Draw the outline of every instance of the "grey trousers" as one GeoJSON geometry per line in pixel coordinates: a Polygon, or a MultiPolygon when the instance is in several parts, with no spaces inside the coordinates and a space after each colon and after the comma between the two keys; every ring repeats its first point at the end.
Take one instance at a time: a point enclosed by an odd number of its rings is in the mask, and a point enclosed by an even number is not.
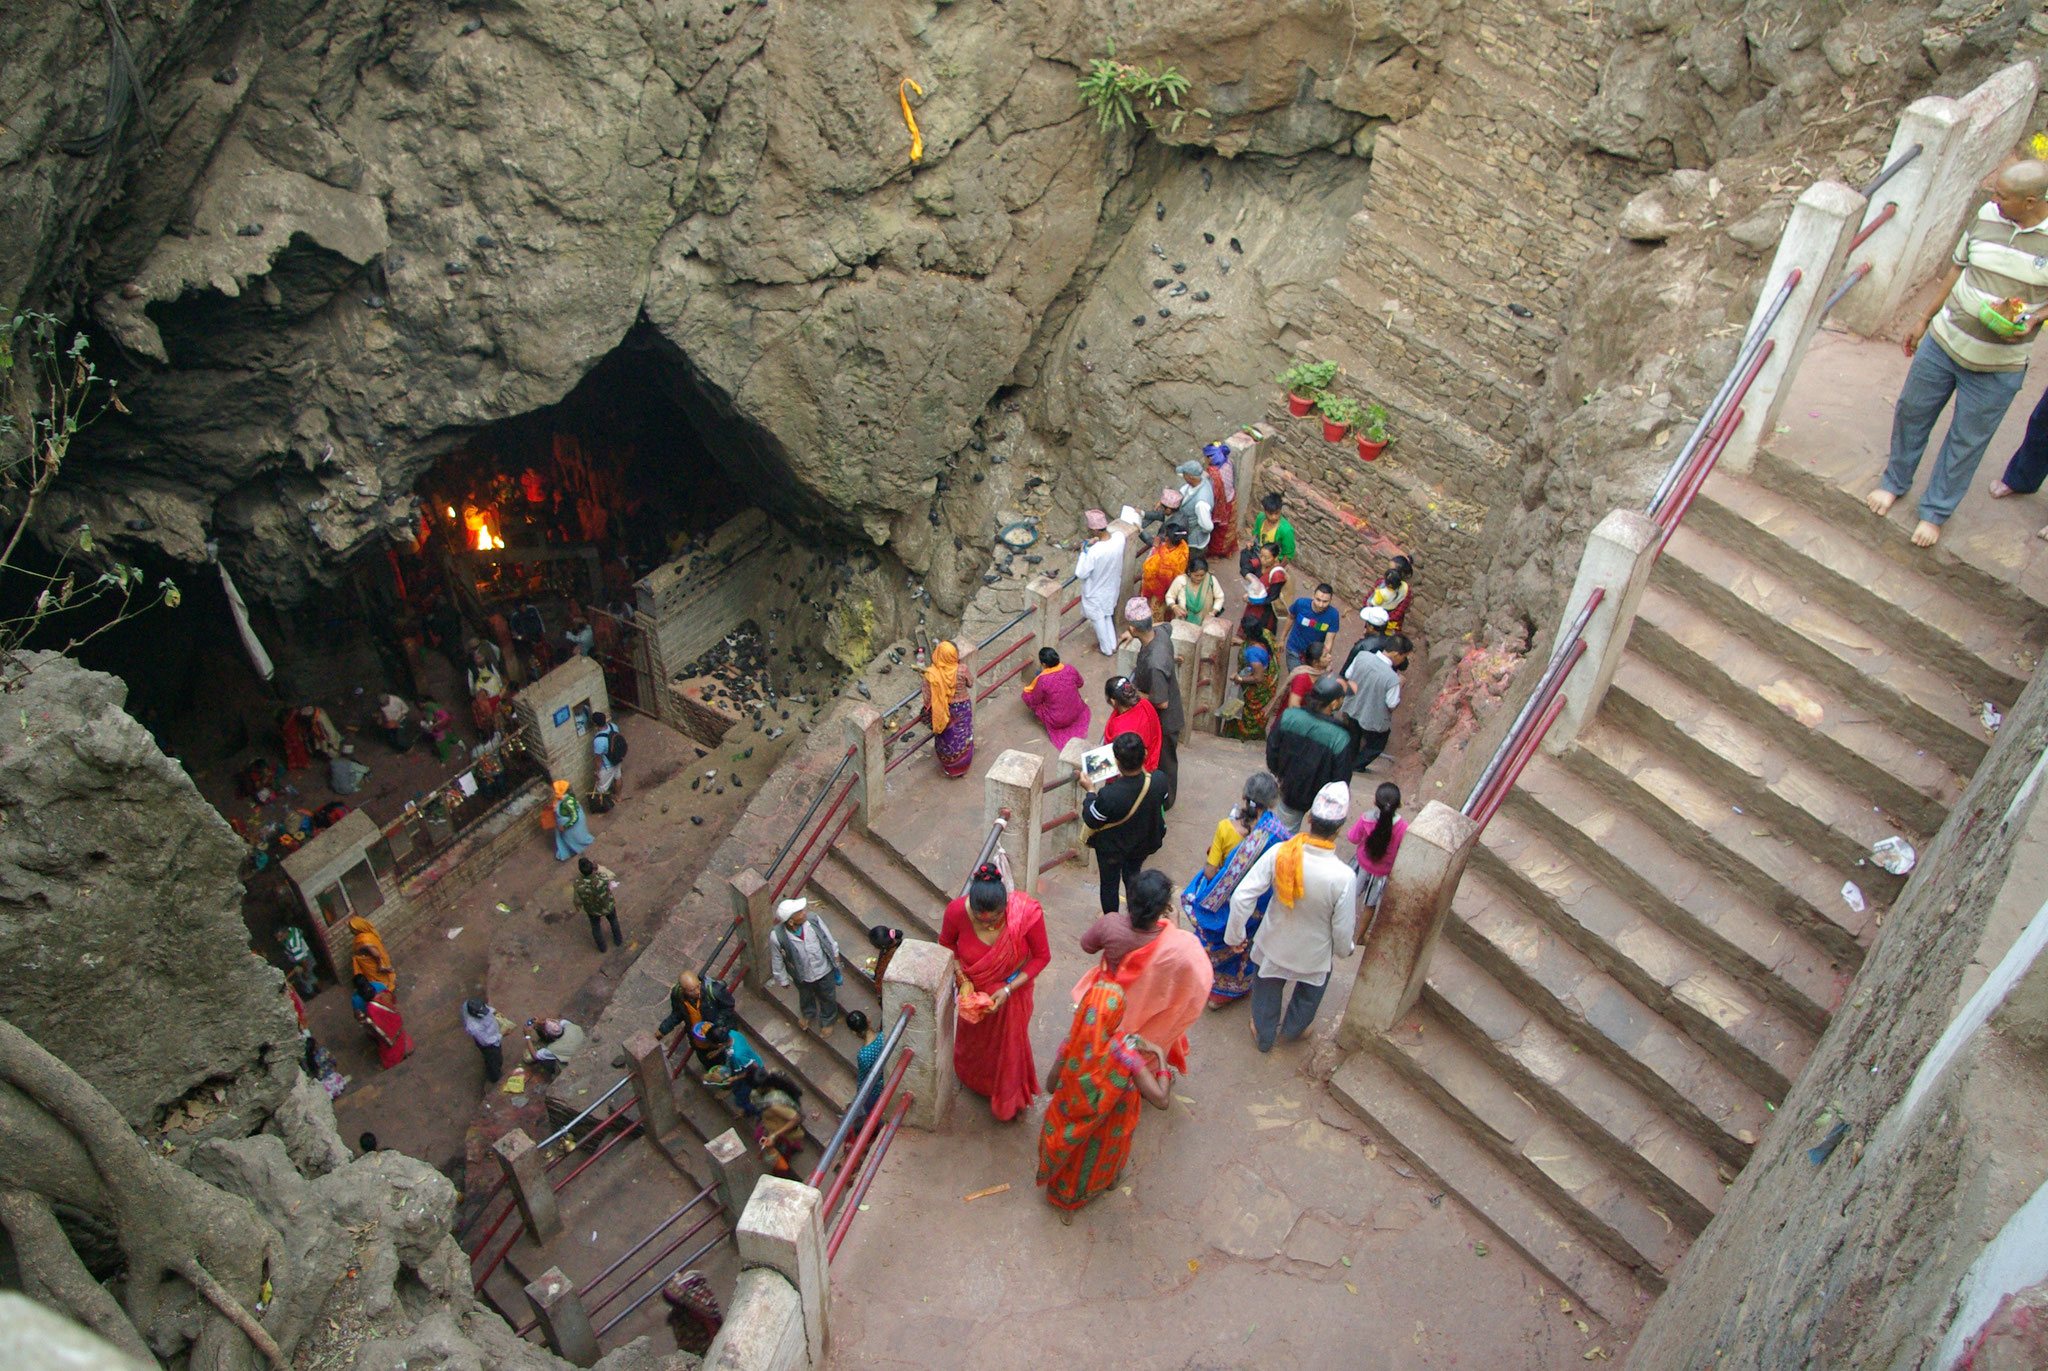
{"type": "Polygon", "coordinates": [[[837,1023],[841,1012],[836,999],[836,984],[830,973],[814,982],[796,981],[801,1019],[808,1025],[814,1022],[821,1031],[837,1023]]]}
{"type": "Polygon", "coordinates": [[[1277,1036],[1284,1041],[1294,1041],[1303,1035],[1316,1015],[1328,984],[1310,985],[1304,982],[1294,982],[1291,996],[1287,994],[1288,983],[1279,979],[1256,976],[1251,991],[1251,1014],[1257,1037],[1258,1051],[1270,1052],[1277,1036]],[[1283,996],[1286,1002],[1283,1015],[1283,996]]]}

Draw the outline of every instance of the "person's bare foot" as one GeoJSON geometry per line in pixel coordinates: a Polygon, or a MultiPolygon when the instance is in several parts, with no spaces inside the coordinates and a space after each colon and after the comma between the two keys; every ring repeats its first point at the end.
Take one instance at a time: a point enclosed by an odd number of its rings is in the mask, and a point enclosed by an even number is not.
{"type": "Polygon", "coordinates": [[[2045,526],[2037,532],[2036,537],[2044,541],[2048,541],[2048,526],[2045,526]]]}
{"type": "Polygon", "coordinates": [[[1941,535],[1941,526],[1922,519],[1916,526],[1911,539],[1914,546],[1922,548],[1930,548],[1937,543],[1941,535]]]}
{"type": "Polygon", "coordinates": [[[2012,489],[2001,480],[1992,483],[1987,490],[1992,499],[2006,498],[2014,493],[2012,489]]]}
{"type": "Polygon", "coordinates": [[[1884,517],[1889,513],[1897,497],[1890,492],[1880,488],[1870,492],[1866,498],[1866,505],[1875,516],[1884,517]]]}

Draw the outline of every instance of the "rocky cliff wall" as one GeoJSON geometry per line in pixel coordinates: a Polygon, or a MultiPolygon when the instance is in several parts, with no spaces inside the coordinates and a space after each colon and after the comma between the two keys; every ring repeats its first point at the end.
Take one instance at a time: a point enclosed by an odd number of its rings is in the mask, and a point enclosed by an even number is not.
{"type": "Polygon", "coordinates": [[[12,668],[0,731],[0,966],[0,1016],[47,1046],[109,1098],[133,1126],[151,1133],[171,1120],[176,1140],[247,1134],[281,1106],[298,1076],[299,1035],[277,971],[249,952],[238,878],[245,847],[143,727],[121,709],[127,690],[116,677],[85,671],[55,654],[35,654],[12,668]]]}

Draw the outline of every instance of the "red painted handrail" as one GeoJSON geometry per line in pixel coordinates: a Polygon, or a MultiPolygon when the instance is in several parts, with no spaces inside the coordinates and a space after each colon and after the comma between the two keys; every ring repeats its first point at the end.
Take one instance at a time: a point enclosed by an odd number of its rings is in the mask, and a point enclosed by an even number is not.
{"type": "Polygon", "coordinates": [[[793,864],[773,888],[769,898],[779,900],[790,886],[792,877],[802,868],[805,861],[832,816],[851,793],[858,780],[857,776],[847,781],[838,795],[820,817],[808,840],[804,843],[793,864]]]}
{"type": "MultiPolygon", "coordinates": [[[[1502,780],[1473,817],[1482,830],[1505,801],[1507,795],[1566,703],[1560,692],[1551,701],[1502,774],[1502,780]]],[[[1575,644],[1572,666],[1585,649],[1585,643],[1575,644]]]]}
{"type": "Polygon", "coordinates": [[[912,1097],[906,1094],[898,1103],[895,1112],[865,1160],[860,1179],[849,1197],[828,1241],[827,1250],[828,1262],[834,1258],[860,1208],[860,1203],[870,1185],[912,1102],[912,1097]]]}
{"type": "Polygon", "coordinates": [[[1044,821],[1041,825],[1040,833],[1048,832],[1062,825],[1073,821],[1079,818],[1079,812],[1078,808],[1063,814],[1056,818],[1044,821]]]}
{"type": "Polygon", "coordinates": [[[1848,250],[1852,252],[1858,248],[1896,215],[1898,208],[1897,202],[1888,202],[1881,211],[1852,238],[1848,250]]]}
{"type": "Polygon", "coordinates": [[[825,1160],[807,1182],[814,1190],[822,1183],[825,1171],[837,1162],[837,1174],[821,1205],[821,1214],[829,1215],[853,1172],[855,1159],[864,1155],[888,1106],[901,1084],[914,1051],[907,1047],[901,1051],[893,1068],[852,1146],[835,1158],[825,1160]]]}

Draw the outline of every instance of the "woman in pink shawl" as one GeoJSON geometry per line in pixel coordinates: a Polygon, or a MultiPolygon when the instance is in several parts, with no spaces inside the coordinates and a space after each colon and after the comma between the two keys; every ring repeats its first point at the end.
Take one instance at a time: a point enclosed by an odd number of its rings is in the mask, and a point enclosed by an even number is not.
{"type": "Polygon", "coordinates": [[[1125,912],[1105,915],[1082,936],[1082,951],[1101,951],[1102,959],[1074,986],[1073,996],[1078,1004],[1099,979],[1115,980],[1125,992],[1118,1034],[1127,1035],[1134,1050],[1144,1053],[1152,1070],[1184,1074],[1187,1062],[1187,1031],[1200,1018],[1214,983],[1213,966],[1196,935],[1167,921],[1164,916],[1173,905],[1174,889],[1165,874],[1147,868],[1135,877],[1125,912]]]}
{"type": "Polygon", "coordinates": [[[1070,664],[1063,664],[1057,650],[1047,646],[1037,653],[1042,669],[1023,690],[1023,700],[1047,730],[1054,748],[1061,749],[1070,739],[1087,737],[1092,720],[1092,710],[1083,697],[1083,681],[1077,669],[1070,664]]]}
{"type": "Polygon", "coordinates": [[[1008,890],[996,865],[985,864],[976,870],[964,895],[945,906],[939,943],[956,954],[959,998],[954,1065],[961,1084],[989,1099],[995,1119],[1006,1122],[1022,1112],[1037,1095],[1038,1083],[1029,1035],[1035,977],[1050,963],[1050,953],[1042,906],[1029,895],[1008,890]]]}

